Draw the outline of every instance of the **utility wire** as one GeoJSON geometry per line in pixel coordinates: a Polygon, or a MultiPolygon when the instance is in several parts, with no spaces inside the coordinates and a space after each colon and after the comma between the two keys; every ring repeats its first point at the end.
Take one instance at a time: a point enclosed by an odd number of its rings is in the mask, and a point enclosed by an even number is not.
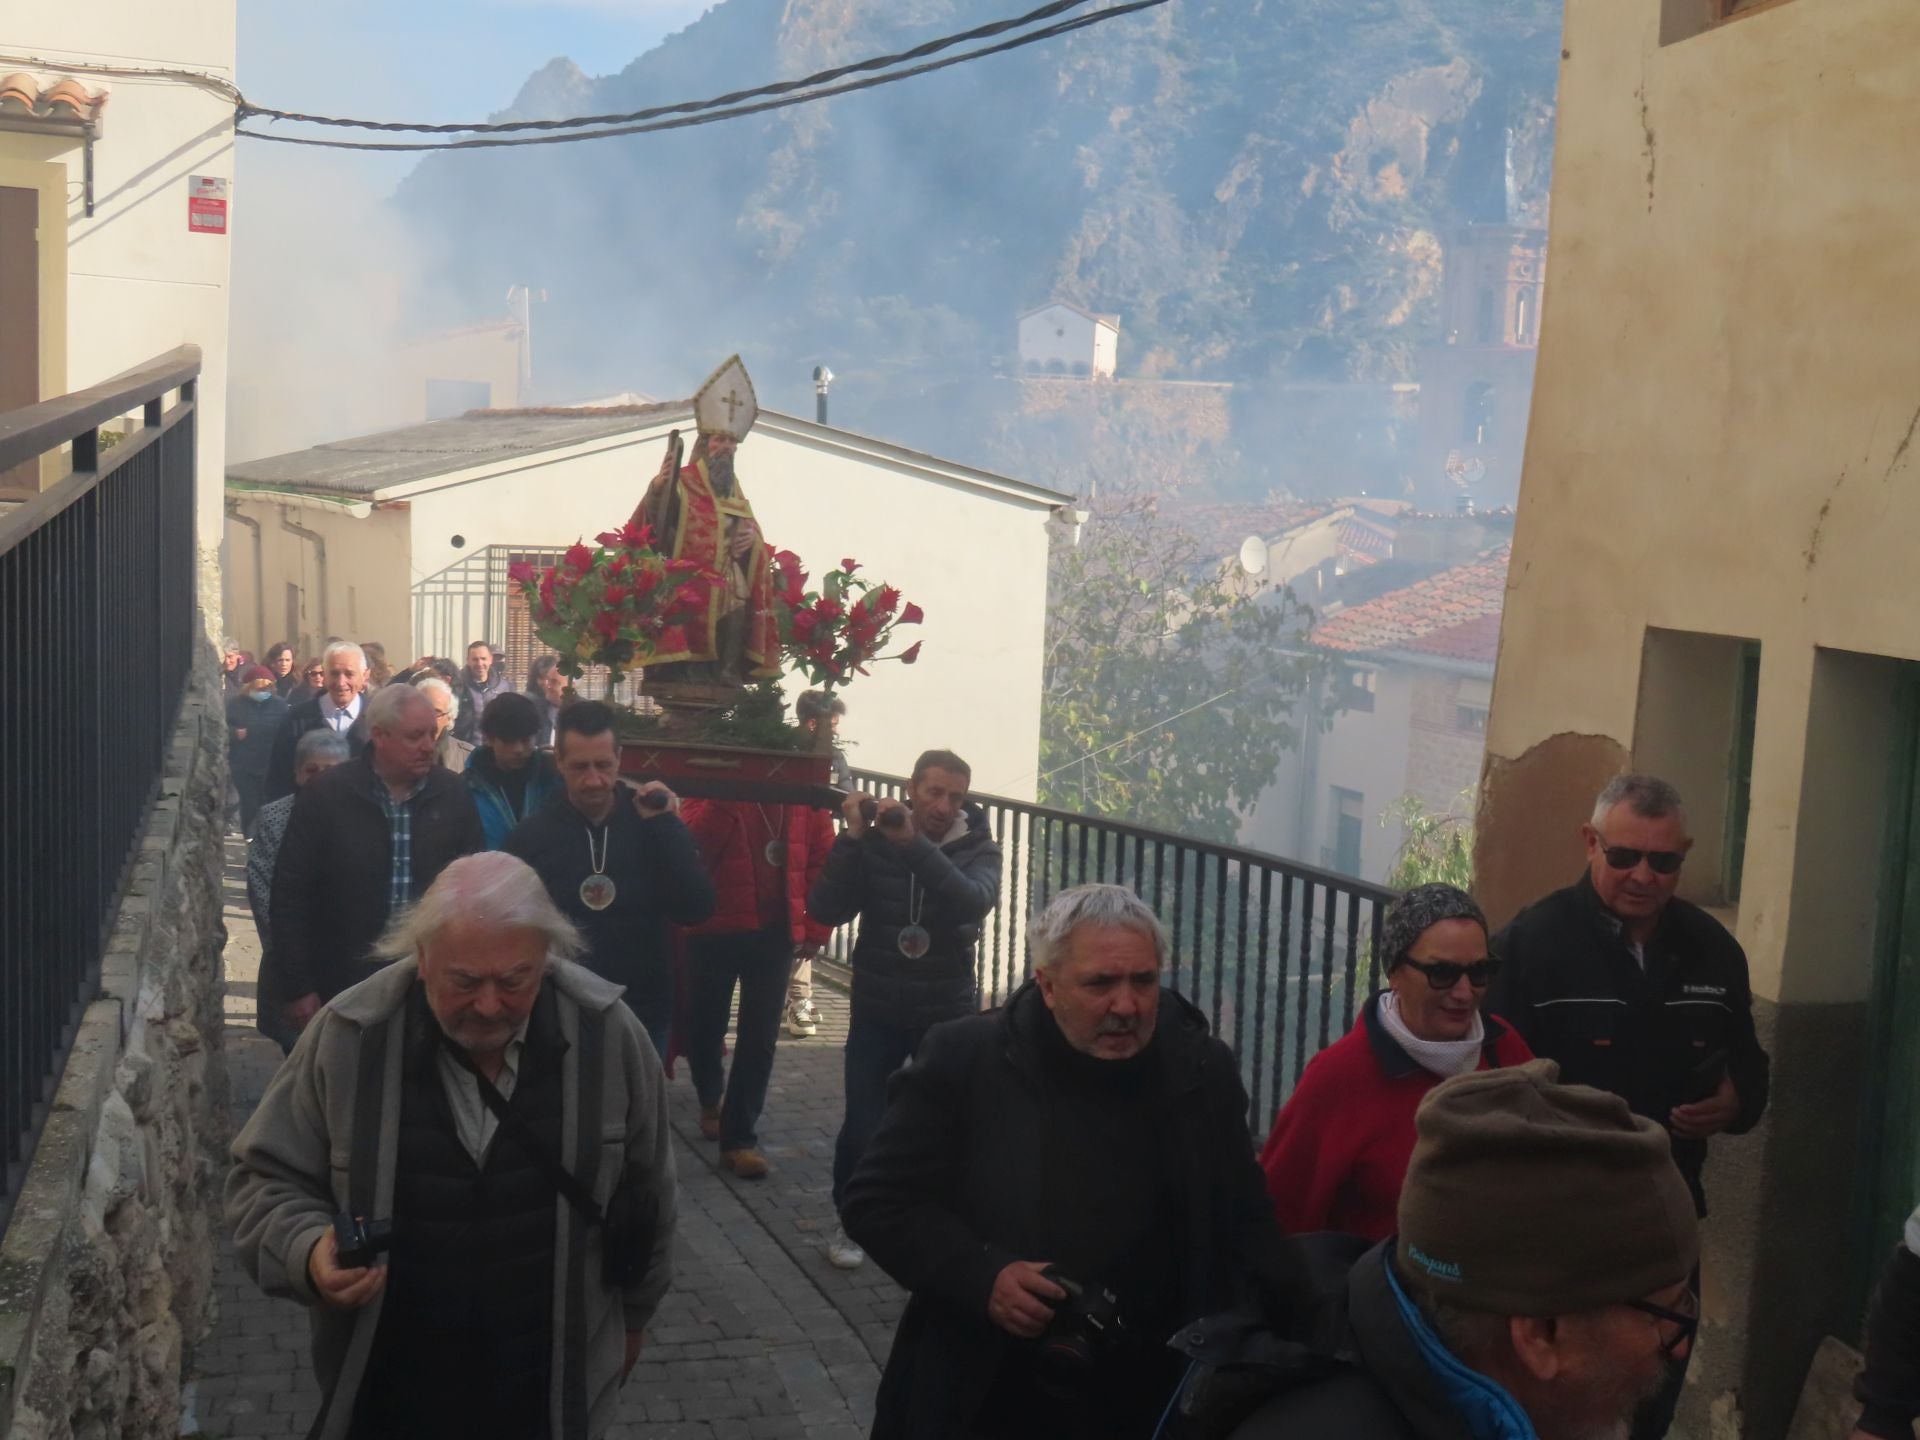
{"type": "Polygon", "coordinates": [[[632,124],[671,115],[728,107],[763,97],[786,94],[832,83],[853,74],[877,71],[924,58],[962,43],[988,38],[1037,23],[1093,2],[1089,0],[1052,0],[1029,13],[931,40],[908,50],[827,69],[799,79],[773,83],[704,100],[670,104],[627,113],[527,121],[467,123],[382,122],[291,112],[241,102],[239,120],[256,117],[376,131],[401,131],[431,133],[492,133],[632,124]]]}
{"type": "Polygon", "coordinates": [[[373,142],[317,139],[238,128],[235,134],[279,143],[361,151],[413,152],[491,148],[574,142],[681,129],[772,111],[888,84],[1006,52],[1126,15],[1166,4],[1168,0],[1133,0],[1127,3],[1053,25],[992,45],[916,66],[765,101],[610,128],[545,135],[490,137],[438,142],[373,142]]]}
{"type": "Polygon", "coordinates": [[[243,108],[246,104],[243,94],[231,79],[203,71],[169,67],[139,67],[82,62],[11,53],[0,54],[0,66],[78,75],[94,75],[112,78],[183,81],[207,90],[243,108]]]}

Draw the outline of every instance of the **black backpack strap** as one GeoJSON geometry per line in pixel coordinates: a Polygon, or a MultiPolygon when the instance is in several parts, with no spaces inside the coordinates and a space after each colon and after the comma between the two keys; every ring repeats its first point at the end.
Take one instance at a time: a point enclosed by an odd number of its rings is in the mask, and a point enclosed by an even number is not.
{"type": "Polygon", "coordinates": [[[508,1102],[494,1085],[475,1065],[467,1051],[436,1025],[435,1029],[441,1042],[454,1060],[476,1080],[482,1101],[496,1118],[503,1133],[509,1134],[536,1163],[556,1190],[578,1210],[591,1226],[604,1226],[605,1217],[600,1206],[523,1119],[510,1110],[508,1102]]]}

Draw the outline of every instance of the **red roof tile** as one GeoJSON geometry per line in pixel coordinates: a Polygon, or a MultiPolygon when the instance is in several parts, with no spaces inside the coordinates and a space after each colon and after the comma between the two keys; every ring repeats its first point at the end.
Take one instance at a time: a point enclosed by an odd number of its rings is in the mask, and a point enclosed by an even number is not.
{"type": "Polygon", "coordinates": [[[15,71],[0,78],[0,117],[60,123],[89,122],[98,120],[106,104],[107,94],[104,90],[90,91],[83,82],[69,76],[44,76],[15,71]]]}
{"type": "Polygon", "coordinates": [[[1335,613],[1312,630],[1313,643],[1327,649],[1356,654],[1389,651],[1403,651],[1491,665],[1496,659],[1500,617],[1511,553],[1510,542],[1481,554],[1475,559],[1335,613]]]}

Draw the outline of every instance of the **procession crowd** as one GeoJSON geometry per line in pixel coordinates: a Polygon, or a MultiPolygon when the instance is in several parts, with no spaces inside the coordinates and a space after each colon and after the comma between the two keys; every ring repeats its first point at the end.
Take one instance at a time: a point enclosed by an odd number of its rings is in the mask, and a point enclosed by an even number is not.
{"type": "MultiPolygon", "coordinates": [[[[808,806],[694,799],[621,780],[614,711],[567,695],[550,659],[514,690],[488,644],[391,675],[368,647],[337,641],[304,666],[282,645],[259,667],[228,647],[230,750],[262,950],[260,1025],[290,1053],[234,1145],[225,1203],[241,1260],[265,1291],[311,1306],[322,1437],[598,1437],[670,1278],[676,1190],[664,1067],[683,1054],[723,1168],[749,1182],[772,1168],[757,1136],[780,1035],[816,1032],[811,963],[837,927],[855,924],[830,1263],[876,1263],[911,1293],[878,1393],[875,1437],[1416,1437],[1420,1440],[1649,1440],[1668,1433],[1696,1335],[1709,1142],[1759,1123],[1770,1072],[1753,1024],[1745,954],[1717,920],[1675,894],[1691,842],[1681,796],[1651,775],[1616,777],[1582,826],[1587,868],[1496,932],[1465,891],[1423,884],[1387,909],[1375,958],[1382,983],[1345,1036],[1310,1062],[1256,1150],[1236,1057],[1165,979],[1168,931],[1131,890],[1090,884],[1056,893],[1026,927],[1033,976],[997,1009],[980,1012],[974,947],[1000,896],[1002,857],[960,754],[928,748],[901,800],[849,792],[837,817],[808,806]]],[[[1907,1436],[1920,1407],[1920,1211],[1875,1298],[1858,1435],[1907,1436]]],[[[838,730],[844,705],[812,691],[795,708],[803,728],[838,730]]]]}

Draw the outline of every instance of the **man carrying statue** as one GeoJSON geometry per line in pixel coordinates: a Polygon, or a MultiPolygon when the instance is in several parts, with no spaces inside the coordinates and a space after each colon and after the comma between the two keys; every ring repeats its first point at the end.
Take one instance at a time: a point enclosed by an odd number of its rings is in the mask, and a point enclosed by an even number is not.
{"type": "Polygon", "coordinates": [[[691,560],[721,576],[704,609],[686,620],[686,650],[662,655],[648,664],[649,680],[731,687],[778,674],[779,644],[772,604],[771,553],[734,471],[736,449],[754,425],[758,412],[752,384],[738,356],[733,356],[710,377],[695,396],[694,411],[699,434],[688,463],[681,467],[677,435],[632,519],[653,529],[657,548],[671,559],[691,560]]]}

